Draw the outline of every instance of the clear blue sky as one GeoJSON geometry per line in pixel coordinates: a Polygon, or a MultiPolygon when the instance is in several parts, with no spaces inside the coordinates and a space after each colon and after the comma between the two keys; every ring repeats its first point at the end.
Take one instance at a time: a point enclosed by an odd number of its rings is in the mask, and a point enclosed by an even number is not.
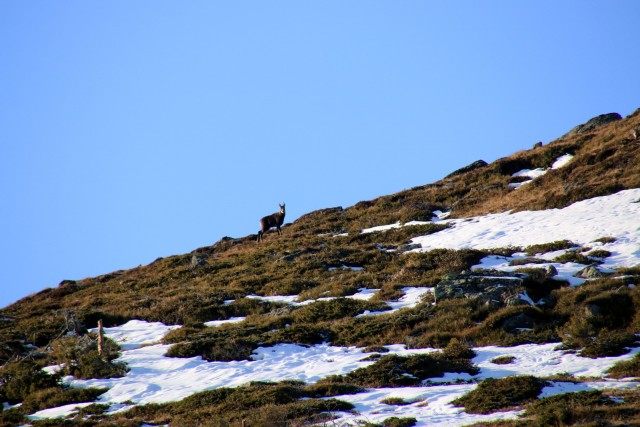
{"type": "Polygon", "coordinates": [[[237,1],[6,1],[0,2],[0,225],[0,307],[66,279],[80,279],[149,263],[158,257],[185,253],[226,236],[239,237],[257,232],[259,217],[277,211],[279,202],[287,202],[287,222],[315,209],[355,203],[435,181],[454,170],[481,158],[490,162],[538,142],[548,142],[595,115],[614,111],[626,116],[640,106],[640,2],[636,1],[237,1]]]}

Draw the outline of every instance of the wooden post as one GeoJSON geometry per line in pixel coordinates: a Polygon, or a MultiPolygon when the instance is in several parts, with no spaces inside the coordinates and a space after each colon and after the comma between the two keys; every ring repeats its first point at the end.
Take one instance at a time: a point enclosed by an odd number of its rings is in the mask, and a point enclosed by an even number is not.
{"type": "Polygon", "coordinates": [[[104,343],[103,328],[103,323],[101,318],[99,321],[98,319],[98,352],[100,357],[104,359],[104,352],[103,347],[104,343]]]}

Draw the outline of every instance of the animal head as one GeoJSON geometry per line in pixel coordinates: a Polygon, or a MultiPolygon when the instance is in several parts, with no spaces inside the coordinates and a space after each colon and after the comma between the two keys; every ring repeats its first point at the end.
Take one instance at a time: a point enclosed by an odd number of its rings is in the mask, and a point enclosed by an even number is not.
{"type": "Polygon", "coordinates": [[[280,209],[280,213],[284,214],[285,212],[285,203],[281,203],[283,204],[279,204],[280,209]]]}

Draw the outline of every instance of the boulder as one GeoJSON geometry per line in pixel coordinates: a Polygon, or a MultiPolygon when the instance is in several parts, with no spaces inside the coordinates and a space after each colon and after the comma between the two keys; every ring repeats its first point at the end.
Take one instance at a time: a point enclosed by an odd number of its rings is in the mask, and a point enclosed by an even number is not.
{"type": "Polygon", "coordinates": [[[593,303],[589,303],[585,305],[585,315],[588,317],[594,317],[602,313],[602,308],[598,305],[593,303]]]}
{"type": "Polygon", "coordinates": [[[193,254],[190,264],[191,269],[194,270],[203,267],[207,265],[206,256],[199,254],[193,254]]]}
{"type": "Polygon", "coordinates": [[[595,265],[590,265],[581,270],[577,272],[574,276],[575,277],[586,279],[591,279],[600,278],[606,276],[606,274],[598,269],[595,265]]]}
{"type": "Polygon", "coordinates": [[[564,137],[590,132],[603,125],[623,119],[621,115],[617,113],[609,113],[597,116],[582,124],[577,126],[564,135],[564,137]]]}
{"type": "Polygon", "coordinates": [[[477,270],[473,272],[465,272],[458,274],[451,274],[444,277],[436,286],[434,292],[436,302],[445,299],[458,298],[475,299],[483,303],[500,306],[505,306],[514,294],[516,289],[522,287],[525,276],[493,270],[477,270]]]}
{"type": "Polygon", "coordinates": [[[556,267],[550,264],[545,267],[545,269],[547,278],[551,278],[557,275],[558,273],[556,267]]]}
{"type": "Polygon", "coordinates": [[[512,333],[516,332],[521,329],[532,329],[535,323],[534,319],[525,313],[519,313],[505,319],[502,323],[502,329],[507,332],[512,333]]]}
{"type": "Polygon", "coordinates": [[[413,243],[415,244],[408,243],[410,244],[403,244],[398,246],[397,249],[398,252],[406,252],[417,249],[419,249],[423,246],[421,244],[413,243]]]}

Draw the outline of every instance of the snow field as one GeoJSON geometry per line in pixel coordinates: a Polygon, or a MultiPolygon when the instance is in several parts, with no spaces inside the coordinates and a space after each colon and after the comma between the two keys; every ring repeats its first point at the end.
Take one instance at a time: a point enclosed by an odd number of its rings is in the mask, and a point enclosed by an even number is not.
{"type": "MultiPolygon", "coordinates": [[[[341,347],[326,345],[306,346],[283,344],[256,350],[253,361],[207,362],[198,357],[190,358],[165,358],[169,345],[152,344],[152,340],[167,332],[172,328],[158,323],[131,321],[124,325],[106,330],[107,336],[128,347],[117,360],[128,364],[130,372],[123,378],[84,380],[65,377],[64,381],[72,387],[105,387],[110,389],[97,402],[112,405],[111,411],[126,410],[132,404],[160,403],[180,400],[196,392],[222,387],[236,387],[254,381],[279,381],[293,379],[313,383],[330,375],[347,373],[375,362],[361,360],[368,356],[358,347],[341,347]]],[[[513,411],[482,415],[467,414],[460,408],[454,407],[450,402],[474,388],[476,384],[454,384],[488,378],[501,378],[513,375],[534,375],[543,377],[564,373],[587,378],[602,377],[606,369],[621,360],[630,360],[640,348],[622,356],[596,359],[581,358],[555,349],[555,344],[508,347],[489,346],[474,349],[477,354],[473,361],[482,371],[475,377],[465,374],[448,373],[442,378],[434,378],[433,382],[443,381],[443,385],[377,389],[354,395],[335,396],[356,405],[357,414],[343,414],[342,425],[349,425],[359,420],[378,422],[391,416],[413,416],[425,425],[463,425],[476,422],[517,417],[520,412],[513,411]],[[386,405],[380,401],[389,397],[399,397],[415,403],[404,406],[386,405]],[[513,364],[499,365],[490,362],[493,358],[506,355],[515,357],[513,364]]],[[[620,381],[594,381],[580,384],[555,383],[544,390],[544,396],[578,390],[629,387],[638,387],[640,383],[620,381]]],[[[37,419],[67,416],[84,403],[38,411],[30,417],[37,419]]],[[[407,349],[402,345],[390,345],[388,354],[408,355],[436,351],[432,349],[407,349]]]]}
{"type": "MultiPolygon", "coordinates": [[[[257,350],[252,361],[226,362],[206,362],[199,357],[184,359],[163,357],[169,347],[156,343],[175,326],[137,321],[131,321],[124,325],[105,329],[105,334],[122,345],[123,351],[119,361],[127,363],[131,370],[124,378],[83,380],[66,377],[65,382],[74,387],[106,387],[110,390],[102,395],[98,403],[110,403],[112,411],[127,409],[129,404],[158,403],[179,400],[194,393],[219,387],[234,387],[253,381],[277,381],[292,379],[313,383],[329,375],[344,374],[374,362],[361,360],[367,356],[360,348],[324,345],[308,346],[285,344],[257,350]]],[[[556,344],[507,347],[488,346],[474,349],[477,354],[473,361],[481,370],[477,376],[449,373],[433,382],[442,381],[441,386],[371,389],[364,393],[335,397],[355,404],[358,414],[342,414],[341,425],[354,425],[358,421],[378,422],[391,416],[416,417],[419,426],[433,425],[460,426],[478,422],[517,417],[520,412],[510,411],[481,416],[468,414],[451,405],[451,401],[474,388],[476,384],[456,383],[517,375],[533,375],[544,377],[560,374],[568,374],[584,378],[586,382],[576,383],[554,382],[543,390],[542,396],[581,390],[638,387],[640,383],[628,381],[590,380],[603,377],[605,371],[619,361],[631,359],[640,349],[636,348],[624,356],[594,359],[582,358],[574,354],[556,350],[556,344]],[[387,397],[399,397],[414,403],[402,406],[387,405],[380,402],[387,397]],[[513,364],[495,365],[491,360],[499,356],[514,356],[513,364]]],[[[422,245],[416,252],[439,248],[468,248],[487,249],[514,246],[523,247],[566,239],[582,246],[604,249],[612,253],[600,268],[611,269],[640,265],[640,188],[575,203],[565,208],[542,211],[494,214],[466,219],[438,219],[451,223],[452,227],[431,235],[413,238],[412,242],[422,245]],[[603,237],[614,237],[615,241],[605,244],[595,241],[603,237]]],[[[569,280],[572,285],[579,285],[585,281],[572,276],[584,265],[552,263],[552,259],[562,252],[535,255],[556,267],[559,279],[569,280]]],[[[394,310],[415,306],[430,288],[404,288],[405,294],[398,302],[390,304],[394,310]]],[[[511,258],[488,256],[476,268],[494,268],[507,271],[522,267],[509,267],[508,260],[522,258],[525,254],[515,254],[511,258]]],[[[65,416],[81,403],[44,410],[32,415],[33,419],[65,416]]],[[[313,301],[296,302],[297,296],[251,297],[303,306],[313,301]]],[[[400,345],[391,345],[389,354],[413,354],[435,351],[431,349],[409,350],[400,345]]],[[[211,327],[217,327],[230,322],[241,322],[243,317],[206,323],[211,327]]],[[[350,298],[369,299],[375,290],[362,290],[350,298]]],[[[394,224],[361,231],[374,232],[401,226],[394,224]]]]}

